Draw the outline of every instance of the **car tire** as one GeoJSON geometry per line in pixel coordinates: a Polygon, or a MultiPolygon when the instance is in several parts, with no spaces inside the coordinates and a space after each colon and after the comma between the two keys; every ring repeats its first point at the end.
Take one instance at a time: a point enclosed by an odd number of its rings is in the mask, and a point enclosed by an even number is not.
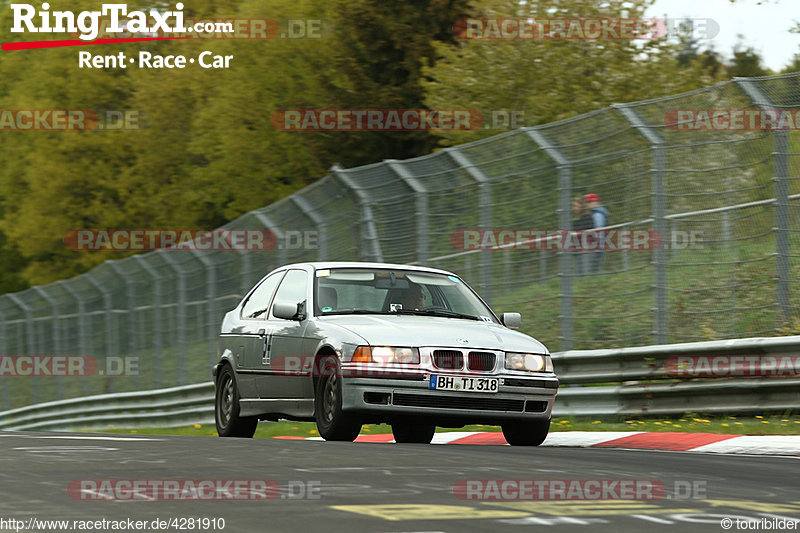
{"type": "Polygon", "coordinates": [[[399,422],[392,424],[392,432],[396,443],[411,443],[430,444],[435,432],[436,426],[432,424],[418,423],[399,422]]]}
{"type": "Polygon", "coordinates": [[[356,418],[342,411],[342,391],[341,374],[337,359],[333,357],[326,357],[319,362],[320,377],[317,382],[315,398],[315,420],[320,436],[327,441],[353,441],[361,431],[362,423],[356,418]]]}
{"type": "Polygon", "coordinates": [[[215,402],[215,419],[218,436],[223,437],[253,438],[258,423],[258,417],[241,417],[239,402],[240,398],[233,370],[229,365],[224,364],[216,381],[215,402]]]}
{"type": "Polygon", "coordinates": [[[537,446],[543,443],[548,434],[550,423],[550,419],[545,420],[539,420],[520,422],[513,422],[502,424],[502,431],[507,443],[513,446],[537,446]]]}

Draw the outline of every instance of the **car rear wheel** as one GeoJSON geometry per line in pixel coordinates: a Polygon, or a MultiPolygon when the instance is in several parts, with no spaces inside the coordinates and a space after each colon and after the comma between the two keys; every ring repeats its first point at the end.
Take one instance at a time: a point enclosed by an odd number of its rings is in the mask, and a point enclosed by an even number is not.
{"type": "Polygon", "coordinates": [[[342,411],[342,392],[341,375],[337,359],[329,356],[320,361],[320,377],[317,383],[317,388],[315,398],[315,420],[320,435],[327,441],[353,441],[361,431],[362,424],[358,419],[342,411]]]}
{"type": "Polygon", "coordinates": [[[240,417],[239,395],[233,370],[227,364],[222,367],[216,384],[215,405],[215,420],[219,437],[231,437],[250,438],[254,435],[258,422],[257,417],[240,417]]]}
{"type": "Polygon", "coordinates": [[[519,446],[537,446],[543,443],[547,436],[550,425],[550,419],[545,420],[539,420],[520,422],[513,422],[502,424],[502,431],[506,440],[510,445],[519,446]]]}
{"type": "Polygon", "coordinates": [[[416,443],[429,444],[431,441],[435,432],[436,426],[431,424],[400,422],[392,424],[392,431],[396,443],[416,443]]]}

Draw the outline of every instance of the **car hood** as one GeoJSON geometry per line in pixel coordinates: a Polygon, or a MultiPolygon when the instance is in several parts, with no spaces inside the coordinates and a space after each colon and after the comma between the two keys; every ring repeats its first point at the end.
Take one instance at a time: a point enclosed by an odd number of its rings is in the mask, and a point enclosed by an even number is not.
{"type": "Polygon", "coordinates": [[[363,338],[372,346],[388,345],[393,346],[426,346],[472,348],[540,353],[549,353],[543,344],[529,336],[496,324],[479,321],[451,318],[407,315],[341,315],[321,317],[320,322],[333,324],[346,329],[363,338]]]}

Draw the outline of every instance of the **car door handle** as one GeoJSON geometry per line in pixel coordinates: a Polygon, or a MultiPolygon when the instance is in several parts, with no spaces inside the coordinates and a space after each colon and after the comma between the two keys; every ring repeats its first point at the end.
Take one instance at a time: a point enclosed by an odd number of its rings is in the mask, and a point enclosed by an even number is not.
{"type": "Polygon", "coordinates": [[[262,328],[258,330],[257,335],[263,337],[267,336],[266,335],[266,330],[263,328],[262,328]]]}

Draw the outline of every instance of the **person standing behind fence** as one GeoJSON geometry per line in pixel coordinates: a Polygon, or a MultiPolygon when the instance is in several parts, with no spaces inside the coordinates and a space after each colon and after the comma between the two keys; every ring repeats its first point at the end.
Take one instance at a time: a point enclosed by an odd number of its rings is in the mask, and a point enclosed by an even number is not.
{"type": "MultiPolygon", "coordinates": [[[[592,215],[583,198],[578,197],[573,199],[572,208],[574,218],[572,224],[572,229],[581,232],[593,229],[594,225],[592,215]]],[[[587,271],[586,262],[587,256],[586,252],[578,249],[575,255],[575,274],[582,277],[587,271]]],[[[579,236],[579,242],[582,242],[579,236]]]]}
{"type": "MultiPolygon", "coordinates": [[[[607,209],[600,204],[600,198],[597,194],[591,193],[584,196],[584,200],[591,213],[594,229],[603,228],[609,226],[609,214],[607,209]]],[[[597,250],[591,254],[590,265],[590,273],[596,273],[601,270],[604,252],[604,232],[598,232],[596,238],[597,246],[597,250]]]]}

